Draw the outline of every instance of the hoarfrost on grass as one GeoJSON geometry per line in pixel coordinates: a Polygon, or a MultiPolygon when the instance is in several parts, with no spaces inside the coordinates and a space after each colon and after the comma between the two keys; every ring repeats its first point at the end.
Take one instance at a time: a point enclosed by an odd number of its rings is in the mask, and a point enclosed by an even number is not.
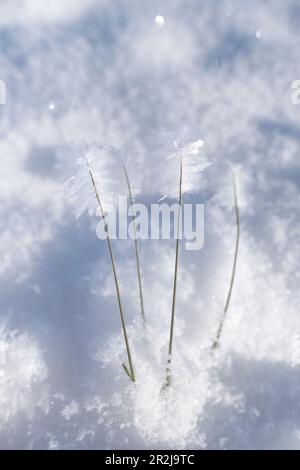
{"type": "Polygon", "coordinates": [[[121,170],[114,156],[112,147],[108,146],[102,146],[94,143],[90,144],[85,141],[70,141],[60,148],[57,156],[58,162],[57,167],[61,174],[64,192],[74,207],[76,216],[79,217],[86,212],[90,214],[98,213],[99,205],[96,198],[89,170],[92,172],[104,211],[116,206],[120,195],[120,191],[122,187],[121,180],[121,170]]]}
{"type": "Polygon", "coordinates": [[[191,130],[188,125],[182,125],[177,132],[166,132],[159,141],[161,145],[153,152],[153,156],[155,164],[154,167],[160,176],[154,184],[154,191],[156,191],[164,197],[174,198],[178,199],[178,189],[180,170],[180,165],[181,159],[183,164],[182,193],[195,193],[204,188],[205,184],[204,170],[212,164],[203,152],[204,140],[200,139],[196,132],[191,130]]]}

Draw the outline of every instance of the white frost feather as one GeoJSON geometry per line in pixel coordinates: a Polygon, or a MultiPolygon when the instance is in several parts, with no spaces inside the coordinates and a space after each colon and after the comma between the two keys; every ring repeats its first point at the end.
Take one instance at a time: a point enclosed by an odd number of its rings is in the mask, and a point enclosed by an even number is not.
{"type": "Polygon", "coordinates": [[[195,193],[202,189],[204,185],[203,171],[212,164],[203,154],[202,149],[204,145],[204,141],[193,136],[187,126],[182,126],[175,139],[168,135],[168,139],[172,144],[163,145],[156,154],[155,157],[159,171],[160,177],[156,183],[157,187],[157,192],[170,198],[178,199],[179,186],[180,166],[181,158],[183,165],[183,172],[182,189],[183,193],[195,193]]]}
{"type": "Polygon", "coordinates": [[[113,155],[113,147],[90,144],[84,141],[78,142],[70,141],[63,146],[58,153],[58,167],[61,173],[64,192],[74,206],[76,216],[79,217],[86,212],[93,215],[99,208],[89,171],[91,169],[104,211],[108,211],[112,206],[116,206],[121,186],[122,188],[120,169],[113,155]]]}

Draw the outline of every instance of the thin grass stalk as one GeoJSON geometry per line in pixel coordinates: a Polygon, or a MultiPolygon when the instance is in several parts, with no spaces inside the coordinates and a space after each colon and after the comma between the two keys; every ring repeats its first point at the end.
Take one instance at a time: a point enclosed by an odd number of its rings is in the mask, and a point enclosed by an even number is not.
{"type": "Polygon", "coordinates": [[[233,179],[233,190],[235,210],[236,224],[236,239],[234,259],[230,285],[225,305],[223,313],[216,335],[215,339],[212,345],[212,349],[215,349],[219,347],[224,325],[224,324],[229,307],[235,278],[237,261],[238,257],[239,248],[240,232],[240,220],[238,199],[235,179],[233,179]]]}
{"type": "Polygon", "coordinates": [[[113,273],[116,290],[117,297],[121,320],[122,327],[128,359],[129,368],[122,362],[122,366],[129,378],[135,383],[135,375],[132,360],[129,343],[126,327],[122,304],[121,300],[120,291],[116,269],[115,261],[114,259],[111,240],[110,239],[108,231],[108,225],[106,219],[106,217],[97,188],[93,174],[87,158],[86,157],[86,162],[91,179],[96,198],[100,209],[104,224],[105,231],[107,235],[106,239],[108,244],[108,248],[110,256],[113,273]]]}
{"type": "Polygon", "coordinates": [[[179,242],[181,222],[182,195],[182,178],[183,168],[182,157],[180,163],[180,170],[179,193],[178,203],[179,207],[178,211],[177,230],[176,248],[175,259],[174,277],[173,290],[172,309],[171,318],[170,332],[168,352],[168,358],[166,372],[166,380],[163,389],[171,385],[171,368],[172,358],[173,342],[174,328],[176,305],[177,283],[179,252],[179,242]]]}
{"type": "MultiPolygon", "coordinates": [[[[139,252],[137,239],[136,232],[136,228],[135,219],[134,222],[133,226],[134,232],[134,239],[135,253],[136,263],[138,282],[139,294],[140,302],[141,314],[144,325],[145,325],[145,315],[144,304],[143,295],[142,284],[141,273],[139,256],[139,252]]],[[[128,173],[125,165],[123,165],[123,168],[127,184],[130,202],[131,206],[132,206],[134,202],[128,173]]]]}

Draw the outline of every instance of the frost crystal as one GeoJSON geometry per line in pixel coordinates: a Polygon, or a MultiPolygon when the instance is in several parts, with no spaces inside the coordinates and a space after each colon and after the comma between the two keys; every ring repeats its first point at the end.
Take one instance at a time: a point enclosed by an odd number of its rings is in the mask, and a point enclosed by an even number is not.
{"type": "Polygon", "coordinates": [[[162,147],[158,152],[159,160],[158,164],[160,168],[161,179],[159,182],[161,186],[158,190],[162,195],[166,195],[171,198],[178,198],[178,189],[181,158],[183,163],[183,176],[182,187],[183,193],[198,192],[203,186],[203,171],[212,164],[202,153],[202,149],[204,145],[204,141],[192,135],[188,127],[183,125],[176,137],[168,141],[173,143],[162,147]]]}
{"type": "Polygon", "coordinates": [[[76,216],[79,217],[87,212],[91,215],[99,209],[99,205],[96,196],[90,172],[91,170],[104,211],[108,211],[116,205],[118,196],[120,191],[120,171],[113,156],[113,151],[112,147],[89,144],[84,141],[78,142],[70,141],[63,146],[58,153],[58,168],[61,174],[64,192],[74,206],[76,216]]]}

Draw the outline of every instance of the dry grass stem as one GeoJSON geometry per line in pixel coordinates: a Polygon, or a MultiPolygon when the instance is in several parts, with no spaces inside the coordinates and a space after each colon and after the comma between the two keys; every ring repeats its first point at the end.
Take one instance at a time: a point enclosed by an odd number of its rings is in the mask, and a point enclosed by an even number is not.
{"type": "MultiPolygon", "coordinates": [[[[134,240],[135,252],[136,264],[138,281],[139,295],[140,301],[141,315],[144,323],[145,325],[145,314],[143,296],[141,273],[139,255],[138,243],[137,241],[136,230],[135,219],[134,221],[133,227],[134,229],[134,240]]],[[[127,170],[125,165],[123,165],[123,168],[127,184],[130,202],[131,206],[134,203],[132,191],[130,182],[127,170]]]]}
{"type": "Polygon", "coordinates": [[[135,376],[130,349],[126,326],[122,304],[121,300],[119,284],[117,275],[115,262],[113,254],[112,245],[108,232],[108,227],[105,213],[103,208],[98,190],[96,185],[92,170],[90,166],[87,157],[86,161],[95,194],[103,219],[106,233],[107,233],[107,238],[108,248],[110,256],[113,273],[118,303],[121,320],[122,327],[128,359],[129,369],[123,364],[122,365],[126,373],[133,382],[135,382],[135,376]]]}
{"type": "Polygon", "coordinates": [[[212,347],[212,349],[216,349],[219,346],[223,330],[224,324],[229,307],[233,288],[235,278],[237,262],[239,249],[240,231],[240,223],[239,206],[238,201],[236,184],[234,178],[233,183],[233,190],[235,210],[236,222],[236,239],[234,259],[232,272],[229,289],[224,309],[223,313],[212,347]]]}
{"type": "Polygon", "coordinates": [[[172,306],[171,319],[170,332],[168,354],[168,358],[166,372],[166,379],[165,383],[162,388],[163,390],[171,384],[171,368],[172,358],[173,342],[174,328],[175,316],[176,304],[177,282],[179,254],[179,240],[181,220],[182,196],[182,181],[183,165],[181,157],[180,166],[180,171],[179,194],[178,202],[179,206],[177,225],[177,235],[176,244],[175,263],[174,274],[173,293],[172,306]]]}

